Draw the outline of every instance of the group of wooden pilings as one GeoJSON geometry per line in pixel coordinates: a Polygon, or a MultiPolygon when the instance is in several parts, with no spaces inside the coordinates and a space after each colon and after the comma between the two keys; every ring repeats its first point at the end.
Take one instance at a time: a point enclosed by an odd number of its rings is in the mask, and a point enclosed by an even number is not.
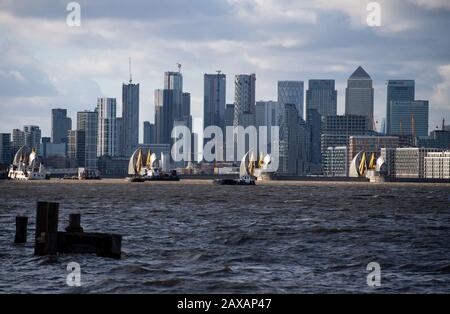
{"type": "MultiPolygon", "coordinates": [[[[65,228],[65,232],[58,231],[59,203],[37,202],[36,217],[35,241],[34,254],[38,256],[55,255],[58,253],[94,253],[102,257],[109,257],[117,259],[121,259],[121,248],[122,236],[115,234],[89,233],[85,233],[81,225],[81,214],[69,214],[69,225],[65,228]]],[[[27,242],[27,235],[28,217],[20,216],[16,216],[16,232],[14,242],[18,244],[27,242]]]]}

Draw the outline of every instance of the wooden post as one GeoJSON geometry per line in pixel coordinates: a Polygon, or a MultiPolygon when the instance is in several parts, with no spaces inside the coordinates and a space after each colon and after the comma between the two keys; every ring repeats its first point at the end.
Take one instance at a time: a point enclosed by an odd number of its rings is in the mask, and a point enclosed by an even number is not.
{"type": "Polygon", "coordinates": [[[16,230],[14,243],[18,244],[25,243],[26,243],[27,239],[27,231],[28,217],[17,216],[16,219],[16,230]]]}
{"type": "Polygon", "coordinates": [[[83,232],[83,228],[81,226],[81,214],[70,214],[69,217],[69,225],[64,229],[68,232],[81,233],[83,232]]]}
{"type": "Polygon", "coordinates": [[[40,256],[45,255],[55,255],[57,252],[57,235],[58,225],[59,207],[59,203],[39,202],[37,204],[36,221],[35,244],[35,254],[40,256]]]}

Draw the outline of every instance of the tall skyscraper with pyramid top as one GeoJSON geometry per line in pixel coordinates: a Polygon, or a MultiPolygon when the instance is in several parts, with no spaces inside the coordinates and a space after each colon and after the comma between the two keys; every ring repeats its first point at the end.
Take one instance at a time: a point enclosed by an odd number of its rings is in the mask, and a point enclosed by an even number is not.
{"type": "Polygon", "coordinates": [[[360,66],[359,66],[354,73],[350,76],[346,90],[345,111],[345,115],[354,115],[365,116],[369,118],[370,122],[370,127],[373,128],[374,122],[374,94],[373,83],[371,78],[367,72],[360,66]]]}

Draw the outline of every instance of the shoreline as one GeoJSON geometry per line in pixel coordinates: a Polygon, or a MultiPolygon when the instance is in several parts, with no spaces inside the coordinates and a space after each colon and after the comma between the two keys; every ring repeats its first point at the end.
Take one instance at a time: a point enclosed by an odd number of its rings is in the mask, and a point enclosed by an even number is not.
{"type": "MultiPolygon", "coordinates": [[[[428,181],[406,180],[390,181],[379,183],[371,183],[365,180],[329,180],[321,178],[294,178],[292,179],[261,181],[257,181],[257,186],[284,185],[358,185],[381,186],[395,186],[399,185],[422,186],[450,186],[450,180],[442,181],[428,181]]],[[[68,180],[57,178],[52,178],[49,180],[24,181],[16,180],[0,180],[0,185],[4,183],[9,184],[13,183],[14,184],[67,184],[79,185],[86,184],[94,185],[99,184],[150,185],[181,185],[185,184],[202,185],[213,184],[213,178],[190,178],[181,178],[181,181],[175,182],[149,182],[135,183],[127,182],[125,178],[103,178],[99,180],[68,180]]]]}

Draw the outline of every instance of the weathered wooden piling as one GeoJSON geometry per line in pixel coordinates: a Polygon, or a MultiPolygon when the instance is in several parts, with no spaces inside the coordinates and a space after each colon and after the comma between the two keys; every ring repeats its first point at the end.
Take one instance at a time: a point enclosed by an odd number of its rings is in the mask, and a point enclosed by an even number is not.
{"type": "Polygon", "coordinates": [[[16,230],[14,243],[19,244],[26,243],[27,241],[27,233],[28,217],[22,216],[17,216],[16,219],[16,230]]]}
{"type": "Polygon", "coordinates": [[[81,214],[69,214],[69,225],[64,229],[68,232],[82,232],[84,231],[82,227],[81,226],[81,214]]]}
{"type": "Polygon", "coordinates": [[[57,251],[58,235],[58,227],[59,207],[59,203],[41,202],[37,202],[36,220],[35,243],[35,249],[34,254],[39,256],[48,255],[56,255],[57,251]]]}
{"type": "Polygon", "coordinates": [[[91,253],[101,257],[108,257],[117,259],[121,259],[121,248],[122,236],[114,234],[88,233],[81,233],[59,232],[58,235],[58,252],[65,253],[91,253]]]}
{"type": "MultiPolygon", "coordinates": [[[[122,236],[114,234],[90,233],[85,233],[81,225],[81,214],[69,214],[69,224],[66,228],[66,232],[58,232],[59,203],[37,202],[36,218],[35,249],[34,254],[39,256],[48,255],[55,255],[58,253],[94,253],[102,257],[109,257],[119,259],[121,258],[121,248],[122,236]]],[[[23,235],[25,232],[25,242],[26,240],[26,222],[21,218],[17,217],[16,222],[16,239],[23,241],[23,235]],[[25,231],[22,230],[25,225],[25,231]]]]}

